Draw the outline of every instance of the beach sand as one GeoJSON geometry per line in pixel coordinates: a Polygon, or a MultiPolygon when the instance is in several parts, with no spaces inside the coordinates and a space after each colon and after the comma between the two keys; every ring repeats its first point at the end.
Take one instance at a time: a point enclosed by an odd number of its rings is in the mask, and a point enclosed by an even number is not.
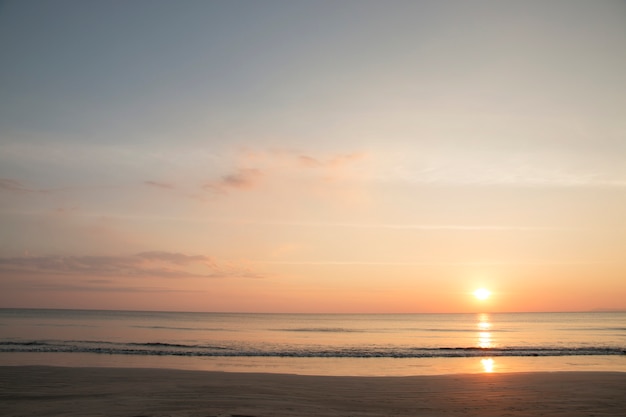
{"type": "Polygon", "coordinates": [[[195,416],[199,417],[220,416],[443,416],[626,416],[626,373],[588,372],[462,374],[454,375],[395,377],[342,377],[231,373],[154,369],[92,368],[74,368],[31,366],[0,366],[0,416],[195,416]]]}

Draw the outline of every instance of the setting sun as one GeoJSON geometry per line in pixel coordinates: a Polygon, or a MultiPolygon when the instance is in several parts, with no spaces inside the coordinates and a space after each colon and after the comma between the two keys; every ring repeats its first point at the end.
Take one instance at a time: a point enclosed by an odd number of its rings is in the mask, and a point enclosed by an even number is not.
{"type": "Polygon", "coordinates": [[[473,294],[477,299],[481,300],[485,300],[490,297],[491,293],[488,289],[483,288],[479,288],[473,292],[473,294]]]}

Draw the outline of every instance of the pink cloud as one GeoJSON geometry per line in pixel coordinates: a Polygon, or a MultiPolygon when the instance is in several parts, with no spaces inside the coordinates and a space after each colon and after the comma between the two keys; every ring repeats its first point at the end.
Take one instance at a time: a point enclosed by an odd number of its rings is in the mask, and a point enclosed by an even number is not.
{"type": "Polygon", "coordinates": [[[223,176],[216,180],[209,181],[203,184],[202,188],[215,194],[226,195],[231,191],[241,191],[257,189],[262,183],[269,189],[278,189],[285,186],[289,187],[295,185],[301,188],[327,187],[330,182],[336,183],[342,180],[350,180],[359,175],[363,167],[358,165],[359,161],[365,158],[366,154],[361,152],[347,153],[336,153],[316,155],[289,150],[274,149],[265,151],[256,151],[245,149],[239,152],[236,156],[234,172],[223,176]]]}

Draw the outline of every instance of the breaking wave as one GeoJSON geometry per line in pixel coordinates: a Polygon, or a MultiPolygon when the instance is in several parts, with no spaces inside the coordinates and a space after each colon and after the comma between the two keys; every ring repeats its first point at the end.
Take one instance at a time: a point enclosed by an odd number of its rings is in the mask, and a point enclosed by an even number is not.
{"type": "Polygon", "coordinates": [[[500,348],[460,347],[446,347],[430,348],[369,346],[365,347],[348,347],[338,348],[286,346],[282,345],[201,345],[157,342],[139,343],[122,343],[99,341],[56,341],[31,340],[27,341],[0,341],[0,352],[78,353],[87,353],[117,355],[180,356],[197,357],[290,357],[313,358],[451,358],[474,357],[518,357],[581,356],[626,355],[626,350],[622,347],[599,346],[593,347],[508,347],[500,348]]]}

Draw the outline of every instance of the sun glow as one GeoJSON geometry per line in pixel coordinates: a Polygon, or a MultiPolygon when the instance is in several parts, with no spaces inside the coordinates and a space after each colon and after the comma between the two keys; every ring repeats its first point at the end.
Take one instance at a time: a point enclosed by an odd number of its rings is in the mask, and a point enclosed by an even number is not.
{"type": "Polygon", "coordinates": [[[479,300],[485,300],[490,297],[491,293],[488,289],[483,288],[479,288],[473,292],[473,295],[479,300]]]}

